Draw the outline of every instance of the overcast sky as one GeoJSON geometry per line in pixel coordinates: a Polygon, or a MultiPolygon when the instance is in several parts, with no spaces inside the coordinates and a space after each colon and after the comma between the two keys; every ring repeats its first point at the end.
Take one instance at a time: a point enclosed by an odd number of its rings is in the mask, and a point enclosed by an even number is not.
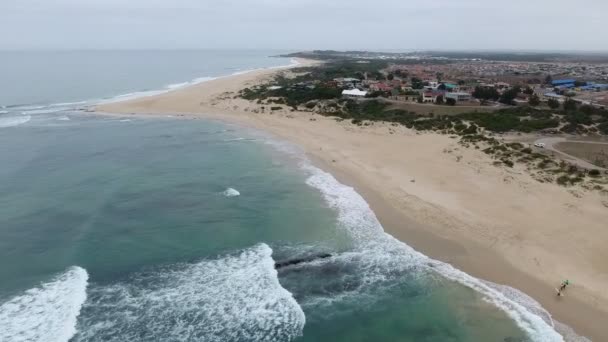
{"type": "Polygon", "coordinates": [[[431,49],[459,49],[592,50],[608,50],[608,0],[381,0],[113,0],[0,0],[0,49],[62,49],[161,48],[165,49],[188,48],[334,49],[416,50],[431,49]]]}

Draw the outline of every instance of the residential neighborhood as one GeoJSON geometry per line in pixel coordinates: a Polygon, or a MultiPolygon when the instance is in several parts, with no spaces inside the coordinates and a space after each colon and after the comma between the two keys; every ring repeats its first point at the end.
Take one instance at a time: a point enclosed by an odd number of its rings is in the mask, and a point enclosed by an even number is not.
{"type": "Polygon", "coordinates": [[[362,73],[348,77],[336,78],[324,85],[344,90],[343,95],[350,98],[363,97],[377,97],[395,101],[456,106],[480,106],[539,105],[554,100],[560,103],[570,99],[578,103],[604,108],[608,107],[608,64],[558,63],[512,63],[468,61],[443,64],[401,64],[397,63],[389,65],[386,69],[371,73],[362,73]]]}

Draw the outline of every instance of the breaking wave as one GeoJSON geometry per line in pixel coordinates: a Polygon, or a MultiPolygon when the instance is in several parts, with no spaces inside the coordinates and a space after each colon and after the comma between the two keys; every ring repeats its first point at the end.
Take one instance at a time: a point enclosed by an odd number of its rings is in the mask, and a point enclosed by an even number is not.
{"type": "Polygon", "coordinates": [[[240,192],[235,189],[231,188],[227,188],[222,194],[226,197],[236,197],[241,195],[240,192]]]}
{"type": "Polygon", "coordinates": [[[308,185],[319,190],[330,207],[337,211],[340,226],[352,236],[359,250],[366,254],[364,258],[355,252],[346,254],[339,258],[358,258],[364,260],[361,273],[366,278],[368,283],[375,284],[387,280],[396,274],[401,275],[406,274],[407,270],[418,268],[435,271],[447,278],[475,290],[482,295],[484,299],[492,303],[506,313],[535,341],[563,341],[563,337],[555,330],[551,316],[539,305],[525,305],[527,296],[516,290],[508,287],[510,295],[501,287],[473,277],[445,263],[431,259],[415,250],[406,244],[385,233],[379,221],[364,199],[352,188],[339,183],[332,175],[311,165],[307,160],[302,160],[301,167],[311,175],[307,180],[308,185]],[[538,310],[531,310],[534,306],[538,310]],[[515,293],[522,294],[518,297],[515,293]]]}
{"type": "Polygon", "coordinates": [[[76,332],[76,323],[82,306],[86,299],[86,293],[88,274],[83,268],[73,267],[49,282],[43,284],[39,287],[28,290],[0,306],[0,341],[22,342],[68,342],[76,332]]]}
{"type": "Polygon", "coordinates": [[[0,128],[4,128],[17,126],[26,123],[31,120],[31,116],[29,115],[21,115],[23,116],[2,117],[0,117],[0,128]]]}
{"type": "Polygon", "coordinates": [[[271,255],[273,250],[265,244],[261,244],[235,255],[211,261],[203,261],[195,264],[176,266],[163,270],[140,274],[132,277],[126,282],[105,286],[92,286],[89,292],[90,299],[84,307],[75,341],[132,341],[147,340],[170,341],[289,341],[301,335],[305,322],[305,314],[291,294],[280,285],[271,255]]]}

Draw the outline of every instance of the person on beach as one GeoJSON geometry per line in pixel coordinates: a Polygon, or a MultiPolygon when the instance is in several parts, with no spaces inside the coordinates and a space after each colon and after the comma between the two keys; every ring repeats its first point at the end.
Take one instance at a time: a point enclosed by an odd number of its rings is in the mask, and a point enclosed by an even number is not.
{"type": "Polygon", "coordinates": [[[563,296],[562,291],[564,291],[569,284],[569,280],[564,280],[566,281],[563,281],[559,289],[558,291],[557,289],[557,295],[559,296],[563,296]]]}

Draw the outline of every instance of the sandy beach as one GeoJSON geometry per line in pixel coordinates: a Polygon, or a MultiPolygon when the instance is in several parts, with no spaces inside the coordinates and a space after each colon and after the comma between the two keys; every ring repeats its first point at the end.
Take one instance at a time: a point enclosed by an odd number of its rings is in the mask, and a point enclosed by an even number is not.
{"type": "Polygon", "coordinates": [[[579,334],[596,341],[608,341],[608,258],[608,197],[577,188],[568,188],[536,181],[522,169],[494,166],[491,157],[480,151],[460,146],[455,139],[445,135],[415,132],[407,128],[378,123],[360,127],[347,122],[306,112],[296,112],[284,109],[271,112],[245,100],[234,98],[239,90],[262,82],[283,69],[257,71],[218,79],[159,95],[101,105],[96,108],[97,112],[126,115],[152,115],[218,119],[262,130],[301,146],[315,164],[333,174],[343,183],[353,186],[368,202],[388,232],[430,257],[447,262],[476,277],[521,290],[539,302],[553,315],[554,319],[571,327],[579,334]],[[557,297],[555,289],[563,279],[569,279],[573,284],[563,297],[557,297]]]}

